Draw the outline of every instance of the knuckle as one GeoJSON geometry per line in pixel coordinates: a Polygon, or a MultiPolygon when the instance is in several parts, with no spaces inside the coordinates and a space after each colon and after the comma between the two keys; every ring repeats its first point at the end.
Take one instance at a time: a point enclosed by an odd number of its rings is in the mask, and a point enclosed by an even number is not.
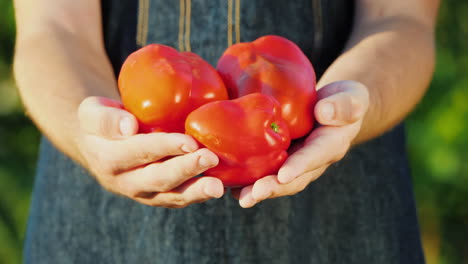
{"type": "Polygon", "coordinates": [[[104,174],[96,174],[96,179],[100,186],[107,191],[117,194],[125,196],[127,196],[127,194],[125,190],[120,184],[115,177],[104,174]]]}
{"type": "Polygon", "coordinates": [[[145,174],[149,174],[150,179],[149,184],[152,188],[153,189],[158,192],[166,192],[171,191],[174,187],[175,175],[165,175],[165,170],[162,170],[159,163],[154,163],[145,168],[145,174]]]}
{"type": "Polygon", "coordinates": [[[98,162],[95,160],[93,161],[88,163],[88,171],[98,179],[105,179],[110,178],[114,175],[113,174],[110,169],[109,169],[107,164],[98,162]]]}
{"type": "Polygon", "coordinates": [[[295,192],[295,194],[299,193],[303,191],[307,188],[308,184],[307,183],[303,183],[299,185],[295,192]]]}
{"type": "Polygon", "coordinates": [[[101,187],[107,191],[115,193],[122,193],[119,189],[114,187],[116,186],[109,180],[101,178],[103,177],[96,176],[96,179],[101,186],[101,187]]]}
{"type": "Polygon", "coordinates": [[[337,145],[336,146],[337,151],[332,160],[332,162],[336,162],[344,158],[349,148],[350,144],[349,140],[346,137],[342,136],[336,140],[337,145]]]}
{"type": "Polygon", "coordinates": [[[182,196],[180,195],[174,195],[170,200],[170,206],[172,206],[174,208],[183,208],[187,206],[188,204],[187,200],[182,196]]]}
{"type": "Polygon", "coordinates": [[[121,192],[122,193],[132,199],[140,198],[143,196],[141,190],[139,190],[133,186],[132,185],[124,184],[119,184],[118,187],[121,192]]]}
{"type": "Polygon", "coordinates": [[[123,190],[129,190],[132,186],[126,183],[123,178],[118,176],[119,175],[108,173],[110,172],[103,172],[102,175],[103,175],[103,179],[107,185],[113,186],[114,189],[123,190]]]}
{"type": "Polygon", "coordinates": [[[342,151],[338,154],[337,158],[338,160],[336,161],[342,160],[346,155],[347,151],[342,151]]]}
{"type": "Polygon", "coordinates": [[[103,135],[107,135],[111,134],[113,127],[114,120],[113,119],[107,112],[103,112],[98,122],[98,126],[97,128],[99,133],[103,135]]]}
{"type": "Polygon", "coordinates": [[[190,159],[179,167],[179,171],[182,175],[187,176],[193,176],[197,174],[198,174],[198,170],[197,160],[199,159],[193,158],[190,159]]]}
{"type": "Polygon", "coordinates": [[[288,194],[286,195],[291,196],[295,195],[305,190],[308,185],[304,183],[302,183],[296,186],[296,187],[291,189],[288,193],[288,194]]]}
{"type": "Polygon", "coordinates": [[[190,166],[187,166],[182,169],[182,174],[185,176],[193,176],[197,174],[196,169],[190,166]]]}
{"type": "Polygon", "coordinates": [[[177,137],[171,133],[161,132],[155,132],[157,133],[152,133],[147,136],[151,137],[149,139],[152,143],[153,144],[160,146],[168,146],[172,144],[170,143],[174,142],[174,139],[177,138],[177,137]]]}
{"type": "Polygon", "coordinates": [[[340,154],[333,156],[328,163],[328,164],[332,164],[338,162],[340,159],[341,161],[341,152],[340,154]]]}
{"type": "Polygon", "coordinates": [[[140,161],[143,163],[147,163],[153,161],[153,159],[154,155],[153,155],[147,151],[141,151],[135,155],[135,159],[136,159],[140,161]]]}
{"type": "Polygon", "coordinates": [[[280,196],[278,191],[276,190],[272,190],[269,194],[267,198],[270,199],[275,198],[280,196]]]}
{"type": "Polygon", "coordinates": [[[166,192],[171,190],[172,188],[172,187],[168,182],[167,180],[164,180],[160,177],[154,177],[152,184],[157,191],[160,192],[166,192]]]}
{"type": "Polygon", "coordinates": [[[352,122],[353,114],[353,97],[348,94],[344,93],[339,96],[339,103],[335,105],[337,105],[336,111],[337,119],[341,121],[346,123],[350,123],[352,122]]]}
{"type": "Polygon", "coordinates": [[[347,152],[346,149],[344,149],[337,152],[337,154],[331,159],[330,163],[335,163],[341,160],[345,157],[347,152]]]}
{"type": "Polygon", "coordinates": [[[349,149],[351,144],[350,144],[349,140],[342,140],[344,141],[342,145],[341,150],[338,155],[340,160],[344,158],[346,155],[349,149]]]}
{"type": "Polygon", "coordinates": [[[95,169],[103,174],[114,176],[116,176],[120,173],[121,169],[119,168],[119,164],[116,162],[114,160],[109,154],[102,151],[98,151],[100,152],[95,153],[93,160],[93,167],[95,167],[95,169]]]}

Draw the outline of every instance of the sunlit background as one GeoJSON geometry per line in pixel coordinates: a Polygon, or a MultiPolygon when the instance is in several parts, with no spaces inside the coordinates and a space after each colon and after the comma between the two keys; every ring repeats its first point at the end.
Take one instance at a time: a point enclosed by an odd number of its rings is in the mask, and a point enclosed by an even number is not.
{"type": "MultiPolygon", "coordinates": [[[[468,101],[468,1],[447,0],[442,2],[437,31],[437,65],[434,79],[425,98],[408,120],[407,124],[408,136],[408,150],[410,154],[419,214],[426,257],[429,264],[445,264],[468,263],[468,101]]],[[[26,116],[19,100],[12,77],[11,67],[15,32],[14,15],[11,0],[0,0],[0,263],[20,263],[37,153],[39,133],[26,116]]]]}

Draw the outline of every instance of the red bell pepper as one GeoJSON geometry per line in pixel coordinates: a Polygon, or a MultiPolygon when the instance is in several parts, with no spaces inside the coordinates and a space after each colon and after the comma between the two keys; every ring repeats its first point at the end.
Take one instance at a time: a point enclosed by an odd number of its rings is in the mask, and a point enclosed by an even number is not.
{"type": "Polygon", "coordinates": [[[153,132],[184,132],[184,124],[186,116],[193,110],[206,103],[218,100],[224,100],[228,98],[225,86],[215,69],[208,63],[196,54],[189,52],[180,52],[168,46],[157,44],[151,44],[140,49],[130,55],[123,64],[119,77],[118,83],[124,107],[138,118],[140,125],[140,132],[144,133],[153,132]]]}
{"type": "Polygon", "coordinates": [[[213,102],[204,105],[190,113],[185,124],[186,134],[193,136],[200,144],[213,151],[221,159],[217,166],[206,171],[204,174],[220,178],[226,187],[235,187],[248,185],[265,176],[275,174],[288,156],[287,151],[290,144],[289,128],[281,116],[281,109],[279,104],[273,97],[258,93],[254,93],[234,100],[213,102]]]}
{"type": "Polygon", "coordinates": [[[288,124],[292,140],[304,136],[313,128],[314,120],[313,108],[316,102],[316,81],[314,69],[311,63],[298,46],[291,41],[282,37],[270,35],[262,37],[250,43],[239,43],[228,48],[218,62],[217,69],[224,81],[231,99],[237,98],[248,94],[258,92],[271,95],[277,99],[281,105],[283,117],[288,124]]]}

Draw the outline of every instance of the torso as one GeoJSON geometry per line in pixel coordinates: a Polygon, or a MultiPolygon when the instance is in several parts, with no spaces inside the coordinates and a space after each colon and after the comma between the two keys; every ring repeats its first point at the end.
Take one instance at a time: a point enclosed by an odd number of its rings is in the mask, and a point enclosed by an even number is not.
{"type": "MultiPolygon", "coordinates": [[[[241,209],[237,201],[227,195],[220,199],[178,210],[148,207],[106,192],[81,168],[58,151],[45,139],[42,144],[25,247],[25,263],[36,263],[380,263],[423,263],[413,197],[405,152],[403,127],[399,126],[387,134],[351,150],[343,160],[330,167],[323,176],[298,195],[265,201],[251,209],[241,209]]],[[[289,0],[244,0],[240,1],[176,0],[107,0],[102,2],[106,48],[117,75],[123,61],[129,53],[148,43],[161,43],[180,49],[196,52],[213,65],[231,42],[250,41],[267,34],[283,35],[297,43],[313,63],[319,76],[339,54],[349,34],[353,15],[353,1],[289,0]],[[181,4],[187,7],[190,2],[190,34],[187,33],[186,7],[181,17],[181,4]],[[228,29],[228,18],[232,18],[232,29],[228,29]],[[240,13],[236,17],[237,1],[240,13]]]]}

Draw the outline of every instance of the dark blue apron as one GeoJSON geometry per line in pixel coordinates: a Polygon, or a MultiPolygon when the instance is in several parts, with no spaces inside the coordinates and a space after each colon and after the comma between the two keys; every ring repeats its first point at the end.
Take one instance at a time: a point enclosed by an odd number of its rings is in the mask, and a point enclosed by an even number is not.
{"type": "MultiPolygon", "coordinates": [[[[405,151],[404,127],[400,125],[381,137],[356,147],[341,161],[330,167],[324,175],[299,194],[263,202],[251,209],[242,209],[230,195],[183,209],[152,208],[112,194],[102,189],[86,171],[59,152],[45,138],[42,143],[29,220],[24,254],[26,263],[170,263],[348,263],[406,263],[410,264],[424,263],[421,247],[411,183],[405,151]]],[[[317,0],[192,0],[103,0],[103,16],[106,50],[117,74],[125,57],[139,47],[148,43],[162,43],[179,49],[195,51],[213,65],[228,45],[241,41],[250,41],[267,34],[282,35],[296,42],[311,59],[319,76],[339,54],[350,32],[353,16],[353,2],[346,0],[325,1],[317,0]]]]}

